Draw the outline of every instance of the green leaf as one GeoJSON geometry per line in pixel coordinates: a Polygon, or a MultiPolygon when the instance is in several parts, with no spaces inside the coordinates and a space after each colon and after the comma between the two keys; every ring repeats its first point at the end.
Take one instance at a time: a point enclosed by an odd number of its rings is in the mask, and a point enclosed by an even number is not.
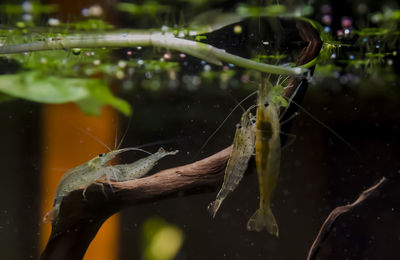
{"type": "Polygon", "coordinates": [[[0,75],[0,91],[8,95],[33,101],[44,103],[52,103],[54,104],[75,101],[86,97],[90,94],[85,86],[85,80],[79,79],[62,78],[51,76],[46,76],[33,72],[25,72],[27,73],[0,75]]]}
{"type": "Polygon", "coordinates": [[[96,82],[96,84],[92,84],[88,85],[88,89],[90,93],[89,97],[81,100],[77,102],[78,106],[86,113],[90,115],[100,115],[101,107],[108,104],[115,108],[119,110],[123,113],[128,116],[131,114],[131,108],[128,102],[125,101],[114,96],[107,86],[104,82],[96,82]]]}
{"type": "Polygon", "coordinates": [[[130,105],[125,101],[115,97],[109,89],[104,81],[96,79],[76,78],[68,78],[52,76],[46,76],[37,72],[32,71],[16,74],[0,75],[0,91],[6,95],[24,99],[41,103],[45,103],[56,104],[70,102],[76,102],[82,109],[86,113],[92,115],[99,115],[101,106],[110,105],[119,110],[127,116],[131,113],[130,105]]]}

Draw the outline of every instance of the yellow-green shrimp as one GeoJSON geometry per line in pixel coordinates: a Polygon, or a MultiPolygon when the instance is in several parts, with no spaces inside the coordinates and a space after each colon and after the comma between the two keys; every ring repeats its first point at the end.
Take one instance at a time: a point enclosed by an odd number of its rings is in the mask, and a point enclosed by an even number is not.
{"type": "Polygon", "coordinates": [[[260,199],[259,209],[255,212],[249,220],[246,228],[249,230],[261,231],[265,227],[269,233],[277,237],[279,236],[279,232],[278,225],[270,207],[270,203],[272,198],[273,192],[276,186],[280,168],[281,145],[280,140],[279,106],[275,104],[272,101],[269,95],[270,86],[268,85],[264,88],[260,85],[258,93],[256,123],[256,165],[259,183],[260,199]]]}
{"type": "Polygon", "coordinates": [[[254,132],[252,129],[252,116],[249,112],[251,108],[242,114],[241,123],[237,125],[237,127],[233,143],[233,147],[225,171],[224,181],[221,189],[217,195],[216,200],[209,205],[208,209],[214,218],[218,210],[224,199],[228,196],[230,192],[233,192],[238,185],[242,178],[247,168],[248,162],[250,158],[254,152],[254,132]]]}

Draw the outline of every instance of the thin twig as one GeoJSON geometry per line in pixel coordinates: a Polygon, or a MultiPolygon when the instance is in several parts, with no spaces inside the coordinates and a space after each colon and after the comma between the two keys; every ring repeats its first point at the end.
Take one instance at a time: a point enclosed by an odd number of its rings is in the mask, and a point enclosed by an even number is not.
{"type": "Polygon", "coordinates": [[[343,214],[358,207],[363,202],[368,198],[374,194],[381,188],[383,183],[387,180],[384,176],[378,183],[362,192],[358,199],[352,203],[344,206],[340,206],[334,209],[328,216],[324,222],[315,240],[312,245],[308,254],[307,260],[314,260],[323,242],[327,236],[330,232],[336,219],[343,214]]]}

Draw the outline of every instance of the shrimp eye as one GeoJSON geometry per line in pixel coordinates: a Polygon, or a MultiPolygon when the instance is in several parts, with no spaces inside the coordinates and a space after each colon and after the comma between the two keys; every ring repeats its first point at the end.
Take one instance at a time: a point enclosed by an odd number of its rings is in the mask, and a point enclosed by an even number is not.
{"type": "Polygon", "coordinates": [[[99,157],[103,157],[105,154],[106,153],[103,153],[99,154],[99,157]]]}
{"type": "Polygon", "coordinates": [[[267,107],[268,105],[268,103],[264,103],[264,107],[267,107]]]}

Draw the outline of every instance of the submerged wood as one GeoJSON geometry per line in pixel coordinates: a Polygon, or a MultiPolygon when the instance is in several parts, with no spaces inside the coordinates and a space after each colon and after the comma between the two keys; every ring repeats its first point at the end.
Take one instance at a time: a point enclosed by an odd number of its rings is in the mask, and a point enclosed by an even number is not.
{"type": "MultiPolygon", "coordinates": [[[[164,199],[214,191],[219,187],[223,180],[226,164],[233,146],[230,146],[215,154],[202,160],[189,164],[161,171],[151,176],[140,179],[119,183],[112,183],[114,191],[113,193],[108,184],[103,184],[105,191],[108,195],[108,199],[104,197],[102,189],[99,185],[92,185],[88,187],[86,194],[88,201],[82,201],[82,195],[83,187],[70,193],[64,198],[60,208],[59,221],[54,225],[47,245],[41,256],[42,260],[54,259],[61,260],[67,260],[82,259],[90,243],[105,220],[115,213],[129,206],[157,201],[164,199]]],[[[298,20],[296,25],[303,40],[309,42],[307,47],[303,49],[297,62],[298,66],[309,62],[318,55],[322,44],[317,31],[307,22],[298,20]]],[[[283,96],[290,99],[297,90],[295,98],[299,95],[304,95],[308,83],[304,78],[292,77],[289,82],[289,86],[294,86],[285,89],[283,96]]],[[[285,115],[289,116],[296,112],[296,107],[290,107],[285,115]]]]}
{"type": "Polygon", "coordinates": [[[330,232],[337,218],[343,214],[347,213],[349,211],[353,210],[359,206],[363,202],[370,197],[379,191],[386,179],[384,176],[378,183],[367,189],[361,193],[357,200],[350,204],[342,206],[336,207],[328,216],[321,227],[319,232],[315,240],[312,245],[308,254],[307,260],[314,260],[322,244],[330,232]]]}

